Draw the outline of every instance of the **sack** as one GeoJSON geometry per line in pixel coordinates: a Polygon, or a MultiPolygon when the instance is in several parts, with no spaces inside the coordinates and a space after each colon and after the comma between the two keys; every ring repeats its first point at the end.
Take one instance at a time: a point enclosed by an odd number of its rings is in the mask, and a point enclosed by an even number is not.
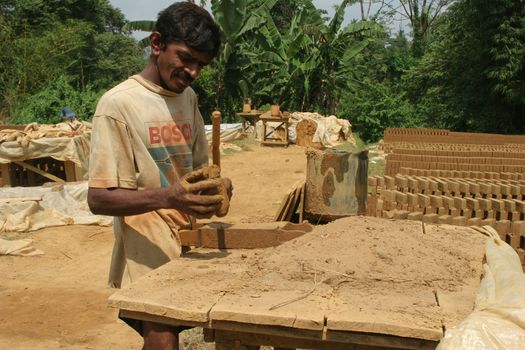
{"type": "Polygon", "coordinates": [[[476,298],[475,309],[468,317],[457,326],[447,330],[444,336],[436,350],[480,350],[491,349],[520,350],[525,349],[525,277],[520,260],[514,249],[500,239],[496,231],[491,226],[486,226],[479,230],[491,237],[486,244],[486,264],[484,264],[484,275],[476,298]]]}

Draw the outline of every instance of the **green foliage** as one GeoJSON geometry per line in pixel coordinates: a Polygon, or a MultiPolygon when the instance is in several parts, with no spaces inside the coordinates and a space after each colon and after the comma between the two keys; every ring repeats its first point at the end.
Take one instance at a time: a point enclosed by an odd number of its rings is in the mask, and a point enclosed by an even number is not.
{"type": "Polygon", "coordinates": [[[199,108],[204,120],[206,124],[211,124],[211,117],[212,113],[217,107],[215,106],[216,96],[216,85],[215,83],[217,79],[217,71],[208,66],[201,70],[201,72],[197,78],[192,84],[192,87],[198,96],[199,102],[199,108]]]}
{"type": "Polygon", "coordinates": [[[350,93],[343,97],[343,101],[341,107],[338,111],[338,116],[350,120],[353,130],[358,131],[362,138],[367,142],[375,142],[382,138],[384,129],[390,127],[414,127],[418,126],[417,119],[415,118],[414,111],[407,99],[402,95],[398,94],[398,87],[373,81],[368,81],[363,84],[362,88],[350,95],[350,93]]]}
{"type": "Polygon", "coordinates": [[[488,7],[485,1],[477,0],[463,0],[457,2],[442,20],[433,42],[425,56],[406,76],[406,84],[411,100],[430,125],[458,130],[472,130],[488,132],[517,133],[525,131],[525,124],[522,119],[525,114],[525,27],[522,20],[525,16],[525,5],[522,1],[494,0],[488,7]]]}
{"type": "MultiPolygon", "coordinates": [[[[141,52],[137,47],[135,41],[122,33],[121,28],[125,22],[121,11],[112,7],[108,0],[61,0],[53,1],[31,0],[0,0],[0,62],[2,66],[0,73],[0,112],[5,115],[11,115],[13,120],[27,120],[29,108],[23,107],[26,103],[34,104],[34,96],[49,90],[52,82],[62,75],[71,87],[80,94],[86,93],[86,102],[91,100],[91,90],[107,89],[134,73],[140,70],[144,63],[141,52]]],[[[50,98],[39,102],[54,101],[50,98]]],[[[48,117],[34,116],[38,119],[48,117]]],[[[50,109],[57,107],[49,104],[50,109]]]]}
{"type": "Polygon", "coordinates": [[[68,106],[76,113],[77,119],[84,120],[90,120],[95,111],[96,103],[104,91],[98,93],[88,87],[83,91],[79,91],[70,84],[65,76],[61,76],[56,79],[49,81],[48,85],[38,92],[27,97],[22,104],[18,104],[15,109],[9,122],[15,124],[27,124],[33,122],[45,124],[61,122],[60,112],[61,108],[68,106]]]}

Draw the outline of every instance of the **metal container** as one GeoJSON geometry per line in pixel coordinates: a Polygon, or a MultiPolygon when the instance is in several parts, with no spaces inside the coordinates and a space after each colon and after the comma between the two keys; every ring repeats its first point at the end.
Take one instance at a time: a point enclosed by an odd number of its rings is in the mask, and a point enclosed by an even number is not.
{"type": "Polygon", "coordinates": [[[305,197],[305,216],[311,223],[322,223],[348,216],[366,214],[368,163],[368,151],[353,153],[334,150],[320,150],[309,148],[306,150],[307,162],[305,197]]]}

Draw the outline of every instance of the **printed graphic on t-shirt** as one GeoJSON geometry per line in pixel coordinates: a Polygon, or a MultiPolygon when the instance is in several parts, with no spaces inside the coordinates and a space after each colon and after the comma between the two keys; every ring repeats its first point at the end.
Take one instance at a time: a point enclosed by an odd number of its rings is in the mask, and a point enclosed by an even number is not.
{"type": "Polygon", "coordinates": [[[146,147],[159,168],[161,187],[169,187],[176,179],[191,171],[193,166],[192,151],[192,127],[188,120],[169,120],[165,121],[158,121],[145,123],[146,128],[147,142],[146,147]]]}

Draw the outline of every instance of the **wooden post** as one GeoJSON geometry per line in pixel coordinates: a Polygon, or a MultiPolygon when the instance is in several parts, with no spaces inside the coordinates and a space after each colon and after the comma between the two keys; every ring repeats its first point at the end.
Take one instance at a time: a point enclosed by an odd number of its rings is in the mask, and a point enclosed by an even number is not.
{"type": "Polygon", "coordinates": [[[76,169],[75,163],[71,161],[64,161],[64,168],[67,182],[72,182],[77,181],[75,167],[76,169]]]}
{"type": "Polygon", "coordinates": [[[2,164],[1,165],[2,184],[2,186],[11,186],[10,176],[9,167],[9,163],[4,163],[2,164]]]}
{"type": "Polygon", "coordinates": [[[212,154],[213,164],[220,167],[220,134],[221,114],[219,111],[214,111],[212,114],[212,124],[213,122],[212,131],[212,154]]]}

